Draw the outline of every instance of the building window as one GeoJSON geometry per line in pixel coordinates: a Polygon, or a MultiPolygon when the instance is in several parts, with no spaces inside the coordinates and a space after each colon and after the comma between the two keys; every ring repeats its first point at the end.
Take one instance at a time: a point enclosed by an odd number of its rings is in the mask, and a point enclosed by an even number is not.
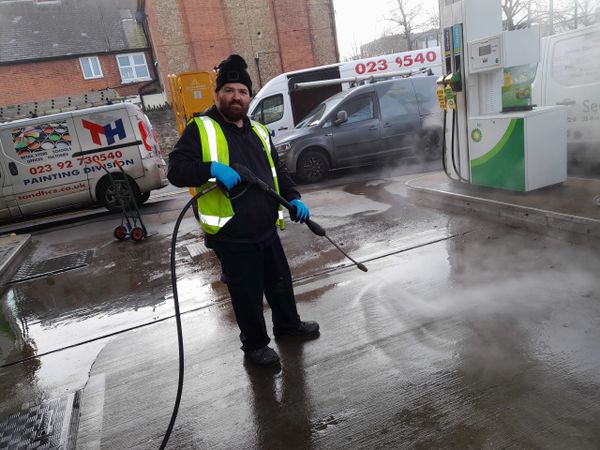
{"type": "Polygon", "coordinates": [[[117,60],[121,77],[123,83],[129,83],[139,81],[150,80],[149,72],[144,53],[135,53],[133,54],[129,54],[117,55],[117,60]]]}
{"type": "Polygon", "coordinates": [[[93,79],[102,78],[103,76],[98,57],[93,56],[91,57],[83,57],[79,59],[82,71],[85,79],[93,79]]]}

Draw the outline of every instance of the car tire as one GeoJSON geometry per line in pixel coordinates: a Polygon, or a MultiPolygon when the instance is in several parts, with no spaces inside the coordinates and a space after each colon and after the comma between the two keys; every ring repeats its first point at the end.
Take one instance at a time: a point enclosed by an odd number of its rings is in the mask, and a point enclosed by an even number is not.
{"type": "Polygon", "coordinates": [[[306,150],[298,158],[296,169],[296,177],[300,181],[306,183],[311,183],[321,181],[326,177],[330,167],[330,164],[327,156],[321,150],[306,150]]]}
{"type": "Polygon", "coordinates": [[[151,193],[151,191],[146,191],[148,192],[141,192],[138,198],[138,205],[144,204],[149,198],[151,193]]]}
{"type": "MultiPolygon", "coordinates": [[[[121,212],[122,208],[117,193],[123,197],[127,197],[127,192],[128,188],[126,182],[127,182],[123,175],[118,173],[116,174],[111,174],[113,181],[107,176],[101,181],[98,188],[97,201],[103,206],[111,212],[121,212]]],[[[140,204],[139,200],[142,195],[136,182],[130,179],[129,180],[129,188],[132,192],[135,199],[140,204]]],[[[131,202],[127,207],[133,208],[131,202]]]]}
{"type": "Polygon", "coordinates": [[[419,155],[423,161],[431,162],[436,160],[441,159],[442,153],[442,136],[440,130],[428,130],[423,133],[420,138],[418,147],[419,155]]]}

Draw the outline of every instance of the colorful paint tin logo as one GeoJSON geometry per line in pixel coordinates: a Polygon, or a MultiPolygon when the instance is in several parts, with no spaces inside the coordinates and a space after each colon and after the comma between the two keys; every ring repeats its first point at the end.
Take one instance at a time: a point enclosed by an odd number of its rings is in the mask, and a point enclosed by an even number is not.
{"type": "Polygon", "coordinates": [[[50,154],[59,154],[61,155],[71,147],[71,137],[65,120],[51,123],[46,123],[20,128],[15,128],[11,130],[14,147],[18,155],[21,159],[29,161],[33,158],[46,157],[50,154]]]}
{"type": "Polygon", "coordinates": [[[482,137],[482,133],[480,129],[476,128],[472,131],[471,136],[472,140],[477,143],[481,141],[482,137]]]}

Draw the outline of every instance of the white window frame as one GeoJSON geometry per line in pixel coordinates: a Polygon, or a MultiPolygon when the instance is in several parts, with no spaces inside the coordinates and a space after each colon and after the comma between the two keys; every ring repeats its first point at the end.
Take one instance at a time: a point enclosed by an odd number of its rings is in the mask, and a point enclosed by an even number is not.
{"type": "Polygon", "coordinates": [[[86,80],[97,79],[103,78],[103,74],[99,58],[96,56],[90,56],[88,57],[80,57],[79,59],[80,65],[84,79],[86,80]],[[89,66],[92,73],[92,77],[87,77],[84,70],[83,61],[87,59],[89,66]],[[94,59],[96,60],[98,69],[100,73],[95,75],[94,70],[94,69],[91,63],[92,62],[90,61],[94,59]]]}
{"type": "Polygon", "coordinates": [[[151,80],[150,71],[145,56],[144,52],[135,53],[121,54],[115,55],[122,82],[122,84],[134,83],[141,81],[147,81],[151,80]],[[141,67],[141,64],[134,64],[133,57],[138,55],[142,55],[144,61],[144,65],[148,74],[147,76],[143,77],[137,77],[137,74],[135,74],[135,67],[141,67]],[[119,58],[121,57],[127,57],[129,61],[129,65],[124,66],[133,68],[134,74],[134,78],[127,78],[127,79],[123,77],[122,66],[120,65],[119,58]]]}

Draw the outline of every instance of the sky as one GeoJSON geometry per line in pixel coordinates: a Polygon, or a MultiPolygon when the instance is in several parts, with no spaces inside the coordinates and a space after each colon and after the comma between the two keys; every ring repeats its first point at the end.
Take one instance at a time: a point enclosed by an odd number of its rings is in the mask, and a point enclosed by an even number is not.
{"type": "MultiPolygon", "coordinates": [[[[386,29],[391,29],[393,24],[387,20],[398,4],[396,0],[333,0],[335,12],[338,41],[340,56],[343,59],[353,54],[353,49],[359,49],[361,45],[365,44],[380,37],[386,29]]],[[[412,3],[416,5],[421,4],[425,13],[424,18],[433,12],[438,10],[438,0],[408,0],[409,7],[412,3]]]]}

